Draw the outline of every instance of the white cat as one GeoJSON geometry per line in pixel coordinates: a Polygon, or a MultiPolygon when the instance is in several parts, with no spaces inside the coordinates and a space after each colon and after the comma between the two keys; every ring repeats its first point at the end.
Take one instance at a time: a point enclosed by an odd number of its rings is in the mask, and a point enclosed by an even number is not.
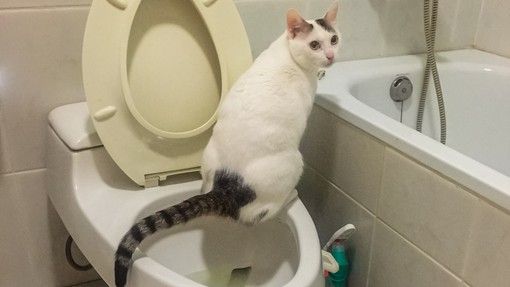
{"type": "Polygon", "coordinates": [[[225,169],[236,173],[241,177],[246,185],[252,188],[256,195],[254,200],[240,209],[240,221],[248,223],[270,218],[274,215],[295,195],[293,191],[301,175],[303,166],[302,157],[298,149],[300,141],[306,126],[307,119],[312,107],[317,85],[317,74],[319,70],[332,64],[339,46],[339,38],[335,26],[338,5],[337,1],[321,20],[305,21],[296,10],[290,10],[287,14],[287,31],[274,42],[256,60],[250,69],[240,77],[227,96],[221,107],[217,123],[209,143],[204,152],[202,171],[204,182],[203,191],[207,192],[213,189],[215,173],[219,170],[225,169]]]}
{"type": "Polygon", "coordinates": [[[305,21],[294,8],[287,12],[287,30],[260,55],[253,64],[236,82],[221,105],[217,121],[211,138],[204,152],[201,174],[204,180],[202,194],[191,198],[181,203],[159,211],[139,221],[123,238],[116,253],[115,264],[116,286],[124,286],[133,252],[143,239],[161,229],[165,229],[188,221],[199,216],[214,215],[234,219],[246,224],[255,224],[273,217],[290,201],[296,196],[295,188],[302,173],[303,167],[302,157],[298,149],[312,107],[317,85],[317,75],[319,70],[332,64],[337,53],[340,42],[339,34],[335,26],[339,2],[335,2],[322,19],[305,21]]]}

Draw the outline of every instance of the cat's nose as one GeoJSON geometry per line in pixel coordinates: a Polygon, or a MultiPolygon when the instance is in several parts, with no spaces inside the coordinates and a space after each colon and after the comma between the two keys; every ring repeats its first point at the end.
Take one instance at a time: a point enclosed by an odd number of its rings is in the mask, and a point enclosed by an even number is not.
{"type": "Polygon", "coordinates": [[[325,56],[327,57],[328,65],[331,65],[334,61],[334,55],[330,56],[325,56]]]}
{"type": "Polygon", "coordinates": [[[326,54],[326,58],[331,62],[334,58],[334,53],[331,51],[327,51],[326,54]]]}

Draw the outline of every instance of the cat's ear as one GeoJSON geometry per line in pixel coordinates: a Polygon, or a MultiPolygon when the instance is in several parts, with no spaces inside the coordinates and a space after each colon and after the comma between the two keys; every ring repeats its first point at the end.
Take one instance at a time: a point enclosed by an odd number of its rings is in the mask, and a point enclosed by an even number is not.
{"type": "Polygon", "coordinates": [[[326,13],[323,18],[329,25],[334,26],[336,25],[337,17],[337,13],[339,8],[339,4],[338,0],[335,0],[326,13]]]}
{"type": "Polygon", "coordinates": [[[298,11],[294,9],[290,9],[287,13],[287,30],[290,37],[291,38],[295,38],[298,33],[306,33],[312,29],[313,25],[305,21],[301,16],[298,11]]]}

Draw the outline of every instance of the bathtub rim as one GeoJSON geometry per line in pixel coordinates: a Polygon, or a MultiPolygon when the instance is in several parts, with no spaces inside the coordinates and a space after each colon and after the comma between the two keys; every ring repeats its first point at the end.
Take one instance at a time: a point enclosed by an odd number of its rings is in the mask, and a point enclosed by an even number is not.
{"type": "MultiPolygon", "coordinates": [[[[319,88],[314,103],[336,116],[348,122],[409,157],[430,168],[457,184],[463,186],[473,193],[478,195],[503,208],[506,212],[510,212],[510,177],[428,137],[380,112],[357,99],[349,92],[351,85],[359,78],[346,76],[337,82],[342,91],[334,93],[320,90],[328,90],[319,88]]],[[[344,62],[343,63],[348,65],[356,62],[381,61],[392,61],[396,64],[414,64],[418,59],[416,55],[412,55],[344,62]]],[[[439,56],[451,59],[468,53],[476,55],[500,57],[495,55],[473,49],[439,52],[439,56]]],[[[335,73],[341,72],[333,69],[327,72],[327,77],[335,77],[335,73]]],[[[504,57],[505,61],[510,61],[504,57]]],[[[343,65],[338,63],[334,65],[343,65]]]]}

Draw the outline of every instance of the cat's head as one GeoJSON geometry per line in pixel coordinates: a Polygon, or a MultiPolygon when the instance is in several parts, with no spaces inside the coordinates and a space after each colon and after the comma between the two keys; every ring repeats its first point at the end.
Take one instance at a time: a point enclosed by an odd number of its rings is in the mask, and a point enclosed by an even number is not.
{"type": "Polygon", "coordinates": [[[292,9],[287,12],[287,36],[289,44],[289,50],[294,60],[302,67],[308,69],[318,69],[330,66],[335,60],[341,41],[340,34],[336,27],[336,21],[338,9],[338,1],[335,1],[327,11],[323,18],[312,20],[304,20],[296,9],[292,9]]]}

